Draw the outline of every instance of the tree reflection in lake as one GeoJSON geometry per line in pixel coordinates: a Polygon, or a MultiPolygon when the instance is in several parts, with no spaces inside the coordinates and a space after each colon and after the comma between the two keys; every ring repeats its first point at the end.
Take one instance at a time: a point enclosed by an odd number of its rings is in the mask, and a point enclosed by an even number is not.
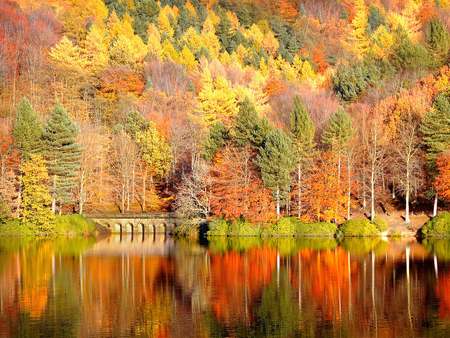
{"type": "Polygon", "coordinates": [[[450,275],[448,261],[449,240],[399,241],[385,241],[381,239],[306,239],[217,238],[204,245],[183,240],[175,241],[168,236],[112,236],[101,239],[90,238],[26,239],[0,239],[0,337],[20,336],[91,337],[141,336],[146,337],[286,337],[297,336],[312,337],[343,336],[347,337],[444,336],[450,333],[450,275]]]}

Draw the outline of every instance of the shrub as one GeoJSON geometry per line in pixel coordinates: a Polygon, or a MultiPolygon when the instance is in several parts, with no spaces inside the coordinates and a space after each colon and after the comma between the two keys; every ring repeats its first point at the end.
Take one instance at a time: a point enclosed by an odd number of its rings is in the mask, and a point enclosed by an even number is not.
{"type": "Polygon", "coordinates": [[[279,219],[277,223],[273,224],[270,224],[267,228],[262,231],[262,235],[265,236],[281,236],[285,237],[287,236],[291,236],[291,237],[297,234],[297,225],[298,223],[297,218],[293,217],[284,217],[280,219],[279,219]]]}
{"type": "Polygon", "coordinates": [[[258,225],[253,224],[248,221],[242,220],[237,220],[235,221],[227,221],[229,222],[228,229],[228,235],[231,236],[260,236],[262,231],[261,227],[258,225]]]}
{"type": "Polygon", "coordinates": [[[0,236],[33,236],[34,232],[30,229],[29,229],[27,225],[19,219],[16,218],[11,220],[4,223],[0,223],[0,236]]]}
{"type": "Polygon", "coordinates": [[[443,237],[450,236],[450,212],[444,212],[439,214],[424,224],[421,230],[422,234],[427,237],[443,237]]]}
{"type": "Polygon", "coordinates": [[[91,233],[96,230],[96,224],[91,220],[87,220],[84,216],[77,214],[70,215],[63,215],[61,216],[57,215],[55,221],[54,232],[59,235],[83,235],[86,230],[91,233]]]}
{"type": "Polygon", "coordinates": [[[377,217],[375,218],[374,218],[372,222],[377,228],[381,232],[386,232],[388,230],[388,226],[386,221],[384,219],[377,217]]]}
{"type": "Polygon", "coordinates": [[[364,237],[377,236],[381,235],[380,230],[372,223],[366,219],[349,219],[342,224],[339,229],[339,235],[345,236],[364,237]]]}
{"type": "Polygon", "coordinates": [[[221,218],[212,218],[209,223],[209,227],[210,229],[207,233],[208,236],[227,236],[228,234],[228,223],[225,219],[221,218]]]}
{"type": "Polygon", "coordinates": [[[338,229],[334,223],[323,222],[319,222],[309,223],[298,222],[297,231],[297,236],[312,236],[329,237],[333,237],[336,233],[338,229]]]}

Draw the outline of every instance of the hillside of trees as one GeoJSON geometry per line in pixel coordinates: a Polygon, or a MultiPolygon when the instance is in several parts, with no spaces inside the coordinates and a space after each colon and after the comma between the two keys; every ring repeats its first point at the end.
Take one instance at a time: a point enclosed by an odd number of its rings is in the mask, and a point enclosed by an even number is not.
{"type": "Polygon", "coordinates": [[[232,220],[242,218],[263,224],[287,214],[299,217],[304,221],[342,221],[357,213],[374,217],[377,213],[400,209],[409,222],[410,207],[435,213],[438,206],[444,209],[450,194],[450,54],[450,0],[322,0],[318,1],[214,0],[20,0],[14,1],[0,0],[0,207],[3,220],[18,216],[39,226],[50,221],[55,213],[122,212],[173,210],[205,220],[213,215],[232,220]]]}

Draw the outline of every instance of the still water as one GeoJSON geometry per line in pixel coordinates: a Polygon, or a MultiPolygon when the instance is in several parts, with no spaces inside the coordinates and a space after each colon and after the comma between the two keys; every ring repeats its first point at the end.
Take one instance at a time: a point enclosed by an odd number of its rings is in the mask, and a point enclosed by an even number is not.
{"type": "Polygon", "coordinates": [[[379,239],[291,239],[221,238],[202,243],[175,240],[165,236],[116,236],[102,238],[0,239],[0,337],[299,337],[450,337],[450,240],[425,240],[420,243],[414,240],[391,241],[379,239]]]}

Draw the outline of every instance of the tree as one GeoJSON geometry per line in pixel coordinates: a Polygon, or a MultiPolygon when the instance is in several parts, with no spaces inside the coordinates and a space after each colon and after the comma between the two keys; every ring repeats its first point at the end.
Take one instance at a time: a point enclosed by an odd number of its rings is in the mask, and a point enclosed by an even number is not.
{"type": "MultiPolygon", "coordinates": [[[[425,114],[420,126],[420,131],[423,135],[422,143],[426,148],[426,154],[425,156],[429,170],[429,174],[432,181],[433,181],[437,173],[436,162],[437,158],[446,150],[450,149],[450,103],[445,95],[441,93],[435,99],[433,108],[425,114]]],[[[433,214],[435,216],[437,212],[437,207],[438,193],[436,190],[433,214]]]]}
{"type": "Polygon", "coordinates": [[[14,128],[13,135],[16,142],[18,143],[19,151],[22,157],[22,162],[26,162],[30,160],[32,155],[36,155],[42,151],[42,143],[41,138],[43,131],[42,125],[38,118],[38,116],[31,105],[27,98],[23,98],[19,103],[17,110],[16,121],[14,128]]]}
{"type": "Polygon", "coordinates": [[[447,151],[438,156],[436,161],[437,175],[434,182],[434,186],[436,190],[441,192],[441,194],[445,199],[450,200],[450,152],[447,151]]]}
{"type": "Polygon", "coordinates": [[[57,99],[45,126],[42,137],[45,147],[45,154],[51,179],[51,193],[53,198],[52,211],[55,212],[57,202],[59,203],[61,212],[62,205],[72,201],[71,195],[74,189],[77,185],[76,179],[79,168],[82,149],[81,144],[76,142],[76,138],[80,132],[77,126],[70,117],[65,109],[57,99]]]}
{"type": "Polygon", "coordinates": [[[274,196],[273,196],[277,206],[277,217],[280,218],[280,204],[286,199],[289,192],[289,187],[291,183],[291,179],[290,175],[296,164],[296,159],[297,153],[291,139],[280,129],[275,129],[267,135],[263,146],[259,148],[260,153],[257,157],[256,163],[261,170],[262,178],[267,188],[273,191],[274,196]]]}
{"type": "Polygon", "coordinates": [[[259,147],[263,142],[268,133],[273,130],[273,126],[268,123],[268,120],[264,118],[260,118],[255,106],[248,97],[245,97],[244,101],[240,104],[238,113],[234,117],[234,121],[232,126],[233,134],[233,141],[240,147],[250,146],[255,147],[259,147]]]}
{"type": "Polygon", "coordinates": [[[301,217],[301,209],[302,172],[302,168],[307,159],[311,157],[311,151],[314,146],[315,127],[310,117],[308,112],[304,106],[299,95],[294,98],[294,107],[290,119],[290,134],[297,149],[298,157],[297,164],[298,162],[298,217],[301,217]]]}
{"type": "Polygon", "coordinates": [[[216,154],[219,149],[225,146],[226,141],[230,139],[229,133],[225,126],[221,121],[217,121],[209,130],[209,135],[205,135],[205,142],[203,143],[202,158],[208,161],[212,161],[216,154]]]}
{"type": "Polygon", "coordinates": [[[147,167],[150,174],[150,181],[153,185],[155,175],[162,175],[168,171],[173,160],[172,149],[163,136],[156,128],[156,124],[152,121],[151,121],[148,129],[144,131],[138,131],[136,134],[136,141],[140,147],[140,152],[143,160],[147,165],[143,182],[143,210],[145,210],[145,185],[147,173],[147,167]]]}
{"type": "Polygon", "coordinates": [[[439,16],[435,15],[428,23],[425,30],[426,38],[426,45],[429,55],[432,56],[435,68],[440,68],[447,61],[449,56],[450,42],[450,36],[443,22],[439,16]]]}
{"type": "Polygon", "coordinates": [[[96,196],[100,201],[102,199],[98,197],[102,194],[103,185],[101,184],[102,180],[103,166],[106,158],[109,139],[104,135],[99,127],[95,127],[89,124],[82,125],[80,138],[82,146],[84,150],[81,155],[80,166],[80,170],[78,171],[77,182],[76,195],[79,207],[78,213],[83,215],[84,207],[88,202],[93,202],[96,196]]]}
{"type": "MultiPolygon", "coordinates": [[[[341,162],[342,158],[346,153],[348,143],[354,134],[356,130],[352,128],[352,121],[348,114],[346,114],[343,108],[339,108],[337,112],[331,117],[325,130],[322,135],[322,143],[329,145],[333,154],[335,154],[334,158],[338,159],[337,183],[340,189],[341,183],[341,177],[342,173],[341,168],[341,162]]],[[[348,176],[348,189],[350,189],[351,182],[350,180],[350,176],[348,176]]],[[[350,206],[350,192],[348,195],[348,210],[350,206]]],[[[351,171],[350,166],[347,171],[351,171]]]]}
{"type": "Polygon", "coordinates": [[[239,148],[228,146],[219,151],[214,166],[210,168],[212,187],[211,212],[217,216],[232,220],[241,218],[249,221],[253,223],[268,223],[274,215],[273,205],[270,196],[270,192],[265,188],[255,164],[252,160],[254,157],[254,153],[249,147],[239,148]]]}
{"type": "Polygon", "coordinates": [[[54,216],[49,206],[52,202],[52,199],[46,186],[48,179],[48,174],[44,159],[39,155],[32,155],[29,161],[23,163],[21,172],[23,172],[22,179],[24,185],[22,203],[22,211],[21,218],[34,234],[37,235],[42,234],[49,235],[53,227],[54,216]]]}
{"type": "Polygon", "coordinates": [[[419,127],[418,122],[411,118],[403,123],[399,127],[399,133],[393,148],[395,157],[394,170],[397,174],[399,178],[399,187],[404,195],[405,197],[405,223],[410,223],[409,212],[410,196],[412,191],[417,189],[422,184],[422,166],[420,152],[420,140],[418,136],[418,131],[419,127]]]}

